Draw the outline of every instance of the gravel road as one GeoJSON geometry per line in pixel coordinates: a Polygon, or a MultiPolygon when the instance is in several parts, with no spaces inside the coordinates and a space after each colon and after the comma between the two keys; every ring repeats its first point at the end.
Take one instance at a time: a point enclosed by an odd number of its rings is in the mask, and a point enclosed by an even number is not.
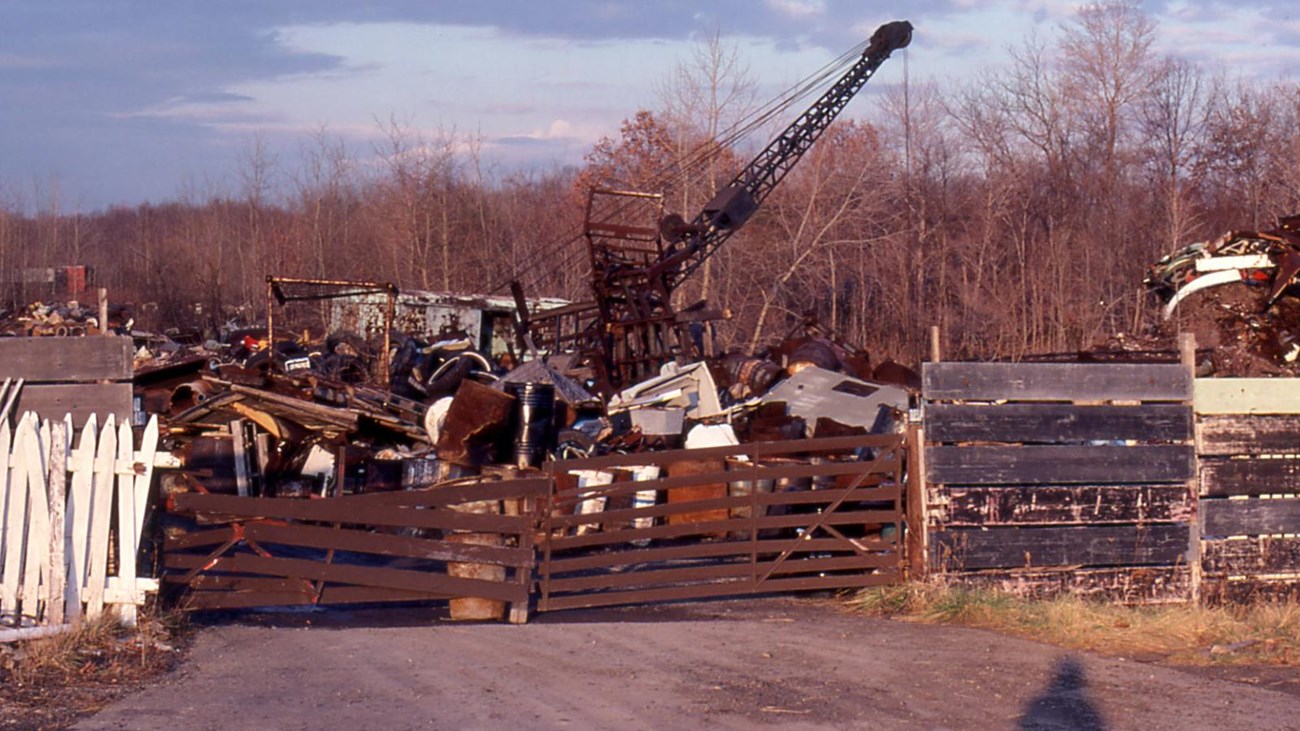
{"type": "Polygon", "coordinates": [[[1287,692],[1127,659],[1083,655],[977,630],[919,625],[850,615],[816,599],[776,598],[544,615],[523,626],[439,622],[426,610],[251,615],[201,629],[185,661],[158,684],[126,698],[74,727],[80,729],[638,729],[642,728],[781,729],[1300,729],[1300,695],[1285,676],[1287,692]]]}

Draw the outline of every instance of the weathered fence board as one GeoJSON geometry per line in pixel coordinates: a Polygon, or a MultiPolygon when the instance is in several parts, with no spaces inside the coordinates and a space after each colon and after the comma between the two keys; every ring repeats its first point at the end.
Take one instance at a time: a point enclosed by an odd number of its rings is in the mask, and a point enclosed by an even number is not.
{"type": "Polygon", "coordinates": [[[18,410],[31,411],[47,416],[55,414],[70,414],[79,424],[93,414],[104,416],[112,413],[120,420],[130,421],[133,386],[129,383],[37,384],[27,383],[22,389],[16,403],[18,410]]]}
{"type": "Polygon", "coordinates": [[[1205,459],[1200,460],[1201,494],[1206,497],[1251,496],[1257,495],[1300,494],[1300,457],[1264,457],[1244,459],[1205,459]]]}
{"type": "Polygon", "coordinates": [[[939,568],[958,570],[1002,568],[1066,566],[1120,566],[1170,564],[1184,560],[1188,549],[1188,527],[1175,525],[1153,525],[1145,527],[1121,526],[1089,526],[977,529],[956,529],[932,532],[932,552],[939,568]]]}
{"type": "Polygon", "coordinates": [[[1300,390],[1294,386],[1294,379],[1254,378],[1203,378],[1195,380],[1195,398],[1196,410],[1199,415],[1288,414],[1300,414],[1300,390]]]}
{"type": "Polygon", "coordinates": [[[1226,536],[1300,533],[1300,498],[1281,499],[1206,500],[1201,503],[1203,519],[1203,534],[1207,536],[1226,536]]]}
{"type": "Polygon", "coordinates": [[[1072,523],[1089,524],[1120,523],[1181,522],[1191,520],[1195,509],[1195,494],[1183,485],[1135,485],[1073,486],[1043,485],[991,487],[948,485],[946,489],[947,504],[939,509],[942,522],[948,526],[1045,525],[1072,523]]]}
{"type": "Polygon", "coordinates": [[[0,338],[0,377],[22,378],[29,382],[121,380],[132,379],[134,348],[130,337],[26,337],[21,338],[0,338]]]}
{"type": "Polygon", "coordinates": [[[1195,457],[1193,447],[1182,445],[1058,445],[982,446],[931,446],[926,450],[927,480],[932,483],[951,484],[1073,484],[1170,482],[1188,480],[1195,474],[1195,457]]]}
{"type": "Polygon", "coordinates": [[[1300,565],[1300,537],[1257,536],[1242,539],[1206,541],[1203,551],[1203,564],[1206,575],[1250,574],[1279,574],[1295,572],[1300,565]]]}
{"type": "Polygon", "coordinates": [[[1154,441],[1182,441],[1191,430],[1192,414],[1184,405],[1158,403],[1139,406],[1077,405],[1047,403],[963,404],[935,403],[926,408],[926,435],[933,442],[979,441],[1053,443],[1131,440],[1154,441]]]}
{"type": "Polygon", "coordinates": [[[1151,604],[1185,602],[1191,594],[1191,572],[1188,566],[1170,566],[1102,568],[1068,568],[993,570],[956,574],[952,578],[964,585],[987,587],[1033,598],[1048,599],[1064,594],[1069,594],[1131,604],[1151,604]]]}
{"type": "Polygon", "coordinates": [[[1300,414],[1272,415],[1220,414],[1216,415],[1201,415],[1197,421],[1197,450],[1200,455],[1208,457],[1217,456],[1276,454],[1288,454],[1300,455],[1300,414]]]}
{"type": "Polygon", "coordinates": [[[1191,372],[1178,364],[1041,364],[1007,363],[928,363],[923,365],[923,390],[928,400],[1090,401],[1186,401],[1192,396],[1191,372]]]}

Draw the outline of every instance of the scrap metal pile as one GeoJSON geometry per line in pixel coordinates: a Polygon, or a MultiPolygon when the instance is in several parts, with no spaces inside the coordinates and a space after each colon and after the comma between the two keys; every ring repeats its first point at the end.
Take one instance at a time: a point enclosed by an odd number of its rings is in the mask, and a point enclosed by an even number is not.
{"type": "Polygon", "coordinates": [[[1281,217],[1277,229],[1262,231],[1231,231],[1212,241],[1193,243],[1151,265],[1144,282],[1163,304],[1164,329],[1195,333],[1198,347],[1207,351],[1202,370],[1223,376],[1300,375],[1300,287],[1295,280],[1300,272],[1300,216],[1281,217]]]}
{"type": "Polygon", "coordinates": [[[568,357],[538,358],[508,369],[456,337],[434,342],[394,333],[389,359],[373,354],[380,344],[338,334],[313,343],[288,339],[272,344],[241,330],[226,345],[153,348],[157,355],[138,361],[135,388],[142,411],[160,414],[169,446],[182,469],[165,473],[161,482],[166,495],[189,491],[292,498],[417,488],[471,475],[512,475],[537,469],[547,460],[727,443],[888,432],[900,428],[916,375],[889,361],[873,371],[864,355],[819,334],[792,338],[759,357],[734,354],[709,362],[666,366],[660,374],[603,399],[563,370],[568,357]],[[346,355],[350,367],[339,372],[338,356],[346,355]],[[899,381],[893,384],[870,379],[874,375],[899,381]],[[341,355],[338,343],[350,343],[341,355]]]}

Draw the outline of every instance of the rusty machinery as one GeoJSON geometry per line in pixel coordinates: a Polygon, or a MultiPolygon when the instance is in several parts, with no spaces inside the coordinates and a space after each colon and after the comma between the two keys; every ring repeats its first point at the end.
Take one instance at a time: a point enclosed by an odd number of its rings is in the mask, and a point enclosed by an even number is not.
{"type": "Polygon", "coordinates": [[[536,344],[554,352],[576,349],[592,369],[598,388],[606,392],[654,375],[666,361],[693,361],[702,356],[698,334],[692,335],[692,325],[719,315],[700,306],[678,311],[672,305],[672,293],[754,215],[758,208],[892,52],[908,46],[913,28],[907,20],[883,24],[872,36],[863,54],[838,81],[760,152],[689,221],[678,215],[662,216],[662,195],[598,189],[589,193],[583,233],[589,246],[594,302],[530,314],[523,305],[522,288],[512,285],[519,308],[519,326],[526,348],[536,344]]]}

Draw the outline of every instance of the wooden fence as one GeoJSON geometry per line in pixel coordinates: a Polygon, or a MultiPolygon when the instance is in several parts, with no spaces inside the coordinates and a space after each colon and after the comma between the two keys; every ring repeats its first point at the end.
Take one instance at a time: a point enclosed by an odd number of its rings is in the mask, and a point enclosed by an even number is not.
{"type": "Polygon", "coordinates": [[[1200,463],[1200,510],[1201,514],[1203,594],[1207,600],[1247,601],[1259,598],[1300,598],[1300,381],[1293,379],[1201,379],[1196,382],[1197,446],[1200,463]]]}
{"type": "Polygon", "coordinates": [[[141,447],[136,450],[131,427],[110,415],[101,429],[91,414],[75,440],[72,417],[60,421],[42,420],[29,411],[11,428],[7,421],[0,423],[0,580],[0,625],[19,628],[57,625],[99,615],[107,605],[115,605],[123,619],[132,624],[146,591],[157,589],[157,580],[137,578],[137,561],[148,503],[158,434],[156,418],[143,431],[141,447]]]}
{"type": "Polygon", "coordinates": [[[923,367],[924,425],[916,437],[925,444],[922,458],[927,486],[913,523],[924,532],[922,564],[950,580],[994,586],[1035,596],[1066,591],[1142,603],[1181,600],[1193,593],[1194,578],[1189,559],[1198,555],[1196,543],[1191,371],[1183,365],[931,363],[923,367]]]}
{"type": "Polygon", "coordinates": [[[111,414],[119,422],[129,422],[132,414],[133,345],[130,337],[105,336],[101,337],[30,337],[0,338],[0,381],[10,380],[12,387],[22,386],[11,393],[17,399],[11,414],[34,412],[41,418],[58,420],[68,413],[78,425],[95,413],[101,421],[111,414]]]}

